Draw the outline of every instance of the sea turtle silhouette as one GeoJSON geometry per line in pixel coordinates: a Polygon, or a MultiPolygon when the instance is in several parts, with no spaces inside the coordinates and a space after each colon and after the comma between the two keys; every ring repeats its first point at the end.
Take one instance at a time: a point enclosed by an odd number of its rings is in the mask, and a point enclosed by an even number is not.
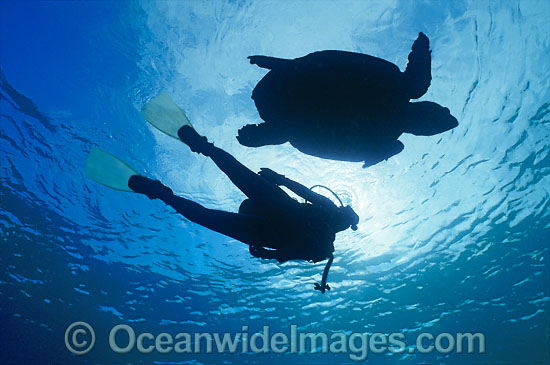
{"type": "Polygon", "coordinates": [[[406,69],[403,73],[391,62],[365,54],[331,50],[315,52],[293,60],[262,56],[249,56],[250,63],[270,70],[255,87],[251,96],[264,123],[246,125],[239,130],[237,138],[242,145],[256,147],[290,142],[294,147],[305,153],[323,158],[351,161],[365,161],[364,167],[375,164],[401,152],[405,146],[397,139],[403,132],[426,136],[438,134],[456,127],[458,123],[448,109],[429,101],[409,102],[425,94],[431,82],[431,54],[428,37],[420,32],[409,55],[406,69]]]}

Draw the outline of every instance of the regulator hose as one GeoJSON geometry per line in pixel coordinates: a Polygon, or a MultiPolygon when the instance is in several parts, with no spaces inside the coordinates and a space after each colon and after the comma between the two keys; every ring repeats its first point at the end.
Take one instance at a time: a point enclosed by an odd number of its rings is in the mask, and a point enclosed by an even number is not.
{"type": "Polygon", "coordinates": [[[313,188],[319,187],[323,188],[327,190],[331,193],[332,193],[335,198],[337,199],[340,204],[341,207],[345,206],[344,205],[342,201],[336,193],[331,189],[323,185],[317,184],[319,185],[312,185],[314,186],[310,187],[310,190],[313,190],[313,188]]]}

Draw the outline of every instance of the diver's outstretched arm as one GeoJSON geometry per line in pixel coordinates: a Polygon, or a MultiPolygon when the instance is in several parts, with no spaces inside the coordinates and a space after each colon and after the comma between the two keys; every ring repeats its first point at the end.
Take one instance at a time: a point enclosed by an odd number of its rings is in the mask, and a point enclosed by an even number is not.
{"type": "Polygon", "coordinates": [[[329,199],[321,195],[314,192],[310,189],[303,185],[286,177],[283,175],[279,174],[268,168],[261,168],[259,174],[271,182],[277,185],[281,185],[286,187],[301,197],[314,204],[324,205],[322,206],[337,208],[337,206],[329,199]]]}
{"type": "Polygon", "coordinates": [[[325,267],[323,272],[321,286],[317,283],[315,283],[315,290],[319,290],[323,294],[324,294],[326,290],[330,290],[330,286],[327,283],[328,273],[330,269],[330,267],[333,261],[333,255],[331,255],[325,267]]]}
{"type": "Polygon", "coordinates": [[[310,189],[303,185],[297,182],[287,178],[285,180],[282,185],[286,187],[301,197],[314,204],[322,205],[328,207],[337,209],[337,207],[330,199],[314,192],[310,189]]]}
{"type": "Polygon", "coordinates": [[[272,69],[288,67],[293,61],[293,60],[278,58],[265,56],[255,55],[253,56],[249,56],[248,58],[251,64],[255,64],[261,68],[272,69]]]}

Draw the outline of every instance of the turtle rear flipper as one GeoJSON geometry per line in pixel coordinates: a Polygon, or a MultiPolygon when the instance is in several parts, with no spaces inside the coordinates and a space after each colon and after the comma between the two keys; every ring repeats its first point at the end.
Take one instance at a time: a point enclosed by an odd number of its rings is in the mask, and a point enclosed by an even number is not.
{"type": "Polygon", "coordinates": [[[419,33],[418,37],[413,44],[412,49],[408,57],[408,63],[404,73],[408,91],[408,95],[410,99],[416,99],[425,94],[429,87],[431,82],[431,52],[429,49],[429,38],[423,33],[419,33]]]}
{"type": "Polygon", "coordinates": [[[254,64],[262,68],[273,70],[274,69],[279,69],[287,67],[291,65],[295,61],[293,60],[285,59],[273,57],[257,55],[252,56],[247,57],[249,58],[251,64],[254,64]]]}
{"type": "Polygon", "coordinates": [[[403,151],[404,147],[403,143],[398,140],[392,140],[385,143],[372,151],[369,152],[367,157],[364,160],[363,169],[374,165],[380,162],[387,160],[391,157],[398,154],[403,151]]]}
{"type": "Polygon", "coordinates": [[[288,141],[288,136],[286,136],[282,129],[274,126],[268,123],[262,123],[258,125],[250,124],[246,125],[239,129],[237,139],[241,145],[249,147],[258,147],[268,145],[276,145],[284,143],[288,141]]]}

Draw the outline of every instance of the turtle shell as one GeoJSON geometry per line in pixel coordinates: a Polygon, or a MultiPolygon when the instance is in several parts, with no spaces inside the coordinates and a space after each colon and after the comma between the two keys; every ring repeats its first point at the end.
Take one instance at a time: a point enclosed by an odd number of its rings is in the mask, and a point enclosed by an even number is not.
{"type": "Polygon", "coordinates": [[[253,91],[252,96],[261,118],[267,122],[288,125],[335,126],[351,125],[372,121],[391,114],[402,108],[408,101],[405,79],[397,66],[385,60],[364,54],[341,51],[320,51],[292,60],[273,68],[262,78],[253,91]]]}

